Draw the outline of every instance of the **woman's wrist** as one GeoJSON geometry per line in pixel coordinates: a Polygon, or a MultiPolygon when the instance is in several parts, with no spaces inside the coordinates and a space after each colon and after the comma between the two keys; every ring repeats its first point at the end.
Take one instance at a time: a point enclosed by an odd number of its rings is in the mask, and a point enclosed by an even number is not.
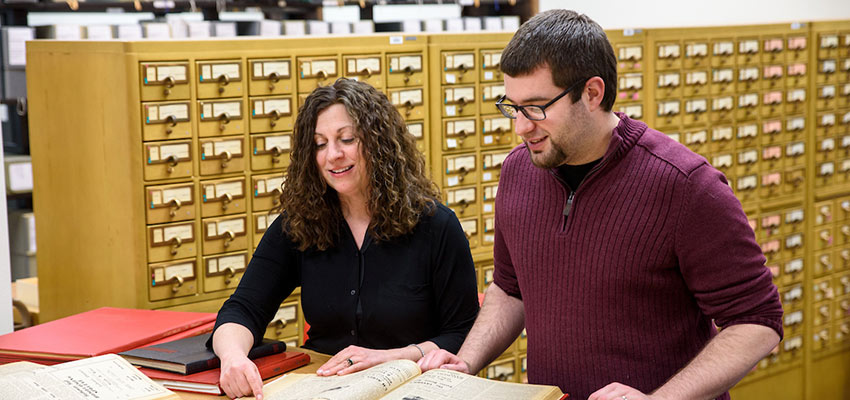
{"type": "Polygon", "coordinates": [[[404,347],[405,354],[406,354],[405,358],[412,361],[419,361],[423,357],[425,357],[425,352],[419,344],[412,343],[404,347]]]}
{"type": "Polygon", "coordinates": [[[406,347],[408,348],[412,348],[415,352],[413,357],[415,357],[411,359],[414,361],[417,361],[425,356],[425,353],[421,346],[417,344],[410,344],[406,347]]]}

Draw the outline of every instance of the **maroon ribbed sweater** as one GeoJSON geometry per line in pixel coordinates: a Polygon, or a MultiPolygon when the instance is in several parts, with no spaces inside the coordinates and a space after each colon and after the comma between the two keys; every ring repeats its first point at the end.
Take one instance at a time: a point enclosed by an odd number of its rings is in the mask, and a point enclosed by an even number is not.
{"type": "Polygon", "coordinates": [[[722,174],[708,164],[705,159],[639,121],[631,120],[618,112],[621,121],[604,158],[577,189],[568,219],[562,214],[570,191],[550,171],[534,167],[523,144],[514,149],[503,164],[496,207],[495,283],[507,293],[523,300],[528,338],[528,380],[533,383],[557,385],[573,398],[582,399],[610,382],[621,382],[645,392],[653,391],[688,363],[716,333],[711,319],[720,327],[744,323],[766,325],[782,335],[782,309],[778,294],[742,208],[722,174]]]}

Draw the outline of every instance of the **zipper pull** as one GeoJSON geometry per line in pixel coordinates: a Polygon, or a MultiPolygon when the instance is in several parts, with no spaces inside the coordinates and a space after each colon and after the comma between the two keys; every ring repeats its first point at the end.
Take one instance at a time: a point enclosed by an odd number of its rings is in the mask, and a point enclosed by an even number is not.
{"type": "Polygon", "coordinates": [[[574,191],[570,191],[570,193],[567,200],[567,203],[563,211],[563,216],[568,217],[571,210],[572,205],[575,193],[574,191]]]}

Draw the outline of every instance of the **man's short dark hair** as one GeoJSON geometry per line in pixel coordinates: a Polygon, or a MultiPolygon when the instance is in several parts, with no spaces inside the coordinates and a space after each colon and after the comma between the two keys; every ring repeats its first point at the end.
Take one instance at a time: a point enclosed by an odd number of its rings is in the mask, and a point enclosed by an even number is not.
{"type": "MultiPolygon", "coordinates": [[[[616,98],[617,82],[617,61],[613,50],[603,29],[595,22],[585,15],[569,10],[557,9],[540,13],[523,24],[510,41],[502,53],[501,64],[502,72],[513,77],[530,74],[545,64],[551,69],[553,82],[557,87],[568,88],[578,80],[598,76],[604,80],[605,88],[601,105],[605,111],[611,111],[616,98]]],[[[573,103],[579,100],[582,90],[576,90],[569,93],[573,103]]]]}

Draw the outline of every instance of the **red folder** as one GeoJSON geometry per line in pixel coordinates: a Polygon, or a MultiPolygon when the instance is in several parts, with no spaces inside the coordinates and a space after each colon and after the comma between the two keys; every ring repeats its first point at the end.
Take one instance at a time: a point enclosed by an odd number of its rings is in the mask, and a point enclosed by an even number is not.
{"type": "MultiPolygon", "coordinates": [[[[224,394],[219,386],[220,368],[211,369],[193,374],[186,375],[148,368],[140,368],[140,372],[169,389],[183,391],[217,395],[224,394]]],[[[257,365],[261,378],[264,380],[308,364],[310,360],[309,354],[298,352],[289,351],[271,355],[252,360],[257,365]]]]}
{"type": "Polygon", "coordinates": [[[213,322],[216,317],[216,313],[205,313],[152,310],[126,309],[105,307],[59,319],[0,336],[0,363],[23,360],[45,363],[52,362],[62,362],[110,353],[115,353],[139,347],[158,340],[213,322]]]}

